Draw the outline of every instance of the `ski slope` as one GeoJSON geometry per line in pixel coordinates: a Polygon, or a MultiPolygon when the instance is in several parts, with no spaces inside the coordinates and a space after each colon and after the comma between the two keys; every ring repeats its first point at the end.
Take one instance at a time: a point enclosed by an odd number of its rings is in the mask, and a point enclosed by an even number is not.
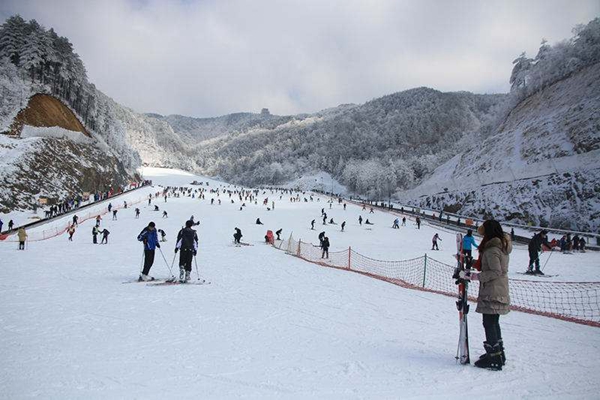
{"type": "MultiPolygon", "coordinates": [[[[282,399],[318,399],[463,398],[475,396],[489,398],[596,398],[600,389],[600,331],[596,328],[518,312],[500,318],[508,360],[503,372],[494,372],[455,364],[459,317],[452,298],[406,289],[354,273],[312,265],[261,243],[266,230],[283,228],[283,237],[292,236],[316,243],[319,231],[327,231],[333,251],[349,247],[374,258],[397,260],[427,254],[452,264],[455,243],[454,234],[424,225],[419,231],[411,223],[397,231],[390,228],[394,217],[378,211],[369,215],[353,204],[345,211],[336,203],[330,211],[325,198],[311,203],[293,203],[268,193],[269,205],[275,200],[275,210],[267,211],[260,201],[241,210],[221,194],[222,205],[210,205],[210,193],[205,200],[182,198],[156,199],[160,213],[141,203],[141,219],[134,219],[134,208],[119,211],[117,222],[106,215],[101,225],[111,232],[108,245],[91,244],[92,220],[80,225],[71,243],[65,236],[29,244],[26,251],[17,251],[15,243],[0,243],[0,357],[0,398],[87,399],[125,398],[282,399]],[[126,283],[138,277],[143,249],[135,236],[152,220],[169,235],[161,247],[168,264],[172,263],[176,232],[191,215],[201,222],[197,228],[200,239],[198,266],[201,277],[212,282],[208,285],[150,286],[144,283],[126,283]],[[321,207],[337,222],[347,221],[346,233],[320,223],[321,207]],[[243,240],[254,246],[233,247],[232,236],[236,226],[243,230],[243,240]],[[443,239],[440,252],[430,252],[431,238],[438,231],[443,239]],[[361,214],[375,223],[371,230],[359,226],[357,219],[361,214]],[[310,231],[310,220],[316,219],[316,231],[310,231]],[[253,225],[259,216],[265,226],[253,225]],[[163,208],[170,217],[161,218],[163,208]]],[[[597,281],[600,269],[598,253],[570,255],[555,254],[549,261],[545,271],[560,274],[553,279],[597,281]]],[[[210,188],[228,185],[175,170],[145,169],[144,176],[156,184],[178,186],[196,180],[210,181],[210,188]]],[[[480,314],[470,313],[470,339],[473,358],[482,353],[484,335],[480,314]]],[[[523,270],[527,262],[526,249],[517,247],[511,259],[511,273],[523,270]]],[[[160,279],[170,274],[159,252],[150,274],[160,279]]]]}

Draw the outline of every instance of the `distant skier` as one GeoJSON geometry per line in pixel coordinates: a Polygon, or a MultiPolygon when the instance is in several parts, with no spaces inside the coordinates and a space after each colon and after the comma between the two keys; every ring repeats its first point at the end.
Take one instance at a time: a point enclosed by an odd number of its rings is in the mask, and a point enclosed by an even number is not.
{"type": "Polygon", "coordinates": [[[144,246],[144,263],[143,270],[139,278],[140,281],[147,281],[154,280],[154,278],[148,275],[153,264],[155,255],[155,249],[160,248],[160,244],[158,241],[157,233],[154,222],[150,222],[147,227],[143,229],[137,237],[138,241],[143,242],[144,246]]]}
{"type": "Polygon", "coordinates": [[[99,214],[96,218],[96,226],[99,227],[101,223],[102,218],[101,217],[99,214]]]}
{"type": "Polygon", "coordinates": [[[314,218],[311,222],[311,230],[314,230],[315,220],[314,218]]]}
{"type": "Polygon", "coordinates": [[[365,224],[366,225],[375,225],[369,221],[369,219],[366,219],[365,224]]]}
{"type": "Polygon", "coordinates": [[[26,241],[28,236],[26,232],[24,227],[20,227],[17,234],[19,242],[19,250],[25,250],[25,241],[26,241]]]}
{"type": "Polygon", "coordinates": [[[263,225],[263,224],[260,220],[260,218],[257,218],[256,223],[258,225],[263,225]]]}
{"type": "Polygon", "coordinates": [[[164,230],[160,229],[157,230],[157,231],[161,236],[160,241],[162,242],[166,242],[166,234],[164,230]]]}
{"type": "Polygon", "coordinates": [[[343,205],[344,212],[345,211],[347,206],[345,202],[343,205]]]}
{"type": "Polygon", "coordinates": [[[68,236],[69,234],[68,240],[71,241],[73,240],[73,236],[75,232],[75,224],[74,226],[73,224],[69,226],[67,230],[68,236]]]}
{"type": "Polygon", "coordinates": [[[373,214],[374,214],[374,210],[373,207],[370,207],[370,212],[368,213],[373,214]]]}
{"type": "Polygon", "coordinates": [[[580,252],[585,252],[586,242],[583,236],[579,238],[579,248],[580,252]]]}
{"type": "Polygon", "coordinates": [[[117,220],[117,214],[118,210],[116,208],[114,211],[113,209],[112,216],[112,220],[117,220]]]}
{"type": "Polygon", "coordinates": [[[403,217],[402,220],[402,226],[406,226],[406,217],[403,217]]]}
{"type": "MultiPolygon", "coordinates": [[[[8,231],[12,231],[14,226],[14,223],[12,219],[10,221],[9,219],[8,226],[8,231]]],[[[579,238],[576,235],[577,239],[579,238]]]]}
{"type": "Polygon", "coordinates": [[[321,246],[322,250],[322,258],[327,258],[328,260],[328,250],[330,246],[329,240],[327,236],[324,236],[322,242],[321,246]]]}
{"type": "Polygon", "coordinates": [[[511,235],[511,241],[513,241],[514,243],[515,239],[515,235],[514,228],[511,228],[510,237],[511,235]]]}
{"type": "Polygon", "coordinates": [[[359,225],[362,226],[362,222],[363,220],[362,216],[359,216],[358,221],[359,221],[359,225]]]}
{"type": "Polygon", "coordinates": [[[108,212],[111,212],[112,208],[112,203],[109,203],[108,206],[108,212]]]}
{"type": "Polygon", "coordinates": [[[154,211],[157,211],[158,213],[159,209],[158,205],[154,205],[154,211]]]}
{"type": "Polygon", "coordinates": [[[417,215],[416,220],[417,228],[420,229],[421,221],[420,217],[418,216],[417,215]]]}
{"type": "Polygon", "coordinates": [[[235,232],[233,236],[234,238],[234,243],[239,246],[241,245],[241,243],[240,241],[243,236],[241,231],[239,228],[235,227],[235,232]]]}
{"type": "Polygon", "coordinates": [[[322,248],[323,246],[323,241],[325,236],[325,232],[324,231],[322,232],[318,235],[319,243],[320,243],[319,247],[322,248]]]}
{"type": "Polygon", "coordinates": [[[343,221],[341,225],[341,230],[343,233],[346,225],[346,221],[343,221]]]}
{"type": "Polygon", "coordinates": [[[439,250],[438,241],[438,240],[442,241],[441,237],[440,239],[438,232],[437,234],[436,232],[432,239],[432,249],[430,250],[439,250]]]}
{"type": "Polygon", "coordinates": [[[162,218],[168,218],[168,214],[167,211],[163,211],[162,218]]]}
{"type": "Polygon", "coordinates": [[[326,220],[327,218],[326,213],[323,217],[323,218],[322,222],[323,220],[323,225],[326,225],[327,224],[326,220]]]}
{"type": "Polygon", "coordinates": [[[280,236],[282,232],[282,228],[278,230],[275,233],[277,237],[276,240],[280,241],[280,239],[281,241],[280,236]]]}
{"type": "Polygon", "coordinates": [[[543,275],[543,273],[540,269],[539,254],[542,250],[542,246],[546,246],[550,249],[550,245],[547,240],[547,230],[542,230],[542,231],[534,235],[530,241],[528,245],[529,259],[529,265],[526,274],[534,274],[543,275]],[[535,270],[533,269],[535,264],[535,270]]]}
{"type": "Polygon", "coordinates": [[[398,218],[396,218],[393,223],[393,224],[392,228],[395,229],[399,229],[399,222],[400,222],[398,218]]]}
{"type": "Polygon", "coordinates": [[[73,215],[72,220],[72,225],[74,226],[78,226],[78,217],[77,215],[73,215]]]}
{"type": "Polygon", "coordinates": [[[102,237],[101,244],[108,244],[108,236],[110,233],[107,229],[103,229],[102,234],[103,235],[102,237]]]}
{"type": "Polygon", "coordinates": [[[93,240],[93,244],[98,244],[97,239],[98,234],[100,233],[98,225],[97,225],[93,227],[92,232],[93,240]]]}
{"type": "Polygon", "coordinates": [[[137,208],[135,210],[135,219],[139,219],[140,214],[140,210],[141,209],[137,208]]]}
{"type": "Polygon", "coordinates": [[[185,228],[180,230],[177,236],[177,241],[175,249],[175,254],[179,250],[181,250],[179,264],[180,272],[179,281],[182,282],[189,281],[192,267],[192,258],[197,255],[198,243],[198,237],[196,231],[192,229],[193,223],[190,219],[185,224],[185,228]]]}
{"type": "Polygon", "coordinates": [[[462,250],[463,254],[468,255],[466,256],[472,257],[472,249],[473,245],[476,249],[478,246],[476,242],[475,243],[475,239],[473,236],[473,231],[469,228],[466,235],[463,239],[462,246],[462,250]]]}

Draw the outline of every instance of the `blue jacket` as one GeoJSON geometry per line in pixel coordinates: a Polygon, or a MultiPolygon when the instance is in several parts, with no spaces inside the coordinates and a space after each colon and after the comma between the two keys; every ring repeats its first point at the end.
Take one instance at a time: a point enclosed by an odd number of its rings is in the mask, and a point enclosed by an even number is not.
{"type": "Polygon", "coordinates": [[[146,226],[138,236],[138,241],[144,242],[144,250],[155,250],[156,247],[161,248],[159,243],[156,229],[153,229],[151,232],[146,226]]]}
{"type": "Polygon", "coordinates": [[[472,250],[472,246],[476,247],[477,248],[478,246],[473,236],[465,236],[463,239],[463,250],[472,250]]]}

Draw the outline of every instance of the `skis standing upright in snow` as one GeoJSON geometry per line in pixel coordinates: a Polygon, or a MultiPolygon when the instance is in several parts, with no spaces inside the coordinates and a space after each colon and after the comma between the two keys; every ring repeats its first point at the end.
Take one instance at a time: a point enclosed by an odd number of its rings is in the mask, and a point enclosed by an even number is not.
{"type": "Polygon", "coordinates": [[[462,364],[470,364],[468,337],[468,328],[467,317],[469,309],[468,298],[468,283],[469,282],[459,277],[461,271],[469,270],[472,264],[472,260],[469,256],[466,259],[462,250],[463,238],[462,234],[458,233],[456,237],[457,251],[456,256],[457,262],[457,266],[452,277],[455,279],[458,286],[458,299],[456,303],[459,314],[459,327],[460,329],[458,347],[456,359],[462,364]]]}

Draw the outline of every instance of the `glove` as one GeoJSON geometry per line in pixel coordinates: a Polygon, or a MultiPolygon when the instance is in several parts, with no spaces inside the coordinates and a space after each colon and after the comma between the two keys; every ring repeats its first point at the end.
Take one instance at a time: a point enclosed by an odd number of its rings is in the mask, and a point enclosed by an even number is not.
{"type": "Polygon", "coordinates": [[[160,244],[157,243],[156,246],[158,248],[162,247],[160,245],[160,244]]]}
{"type": "Polygon", "coordinates": [[[477,281],[478,279],[478,273],[474,271],[468,270],[461,270],[459,274],[459,278],[468,281],[477,281]]]}
{"type": "Polygon", "coordinates": [[[197,255],[197,251],[195,249],[193,252],[194,257],[195,256],[197,255]]]}
{"type": "Polygon", "coordinates": [[[174,251],[176,254],[178,252],[178,248],[175,248],[174,251]]]}

